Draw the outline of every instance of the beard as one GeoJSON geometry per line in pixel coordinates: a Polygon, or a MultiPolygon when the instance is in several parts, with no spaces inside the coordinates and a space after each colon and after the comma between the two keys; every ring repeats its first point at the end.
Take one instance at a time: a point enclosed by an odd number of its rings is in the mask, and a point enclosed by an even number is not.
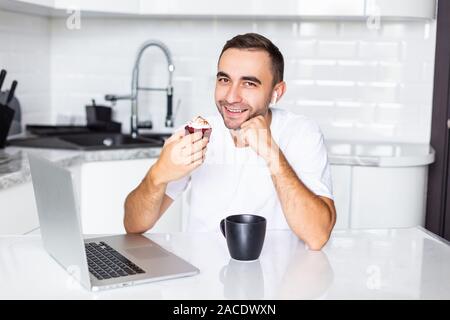
{"type": "Polygon", "coordinates": [[[268,112],[270,103],[270,98],[265,104],[265,108],[254,108],[247,104],[231,104],[224,100],[220,100],[216,101],[216,105],[218,110],[222,117],[225,125],[228,129],[236,130],[240,129],[242,124],[247,121],[257,116],[261,115],[265,116],[268,112]],[[241,116],[235,118],[231,118],[226,115],[225,107],[229,107],[244,110],[242,109],[246,109],[241,116]]]}

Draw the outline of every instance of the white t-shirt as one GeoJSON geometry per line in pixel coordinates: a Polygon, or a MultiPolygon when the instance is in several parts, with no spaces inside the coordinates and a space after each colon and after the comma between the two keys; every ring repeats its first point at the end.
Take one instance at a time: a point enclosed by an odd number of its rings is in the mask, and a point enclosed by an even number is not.
{"type": "MultiPolygon", "coordinates": [[[[224,124],[220,114],[216,116],[205,117],[212,127],[212,131],[206,153],[205,162],[188,176],[168,184],[166,194],[175,201],[191,183],[189,214],[187,218],[187,231],[218,231],[220,221],[227,216],[235,214],[255,214],[267,218],[267,229],[289,229],[266,162],[250,148],[236,148],[229,131],[224,124]]],[[[326,148],[324,144],[323,136],[317,124],[306,117],[281,109],[271,108],[272,112],[271,131],[273,138],[302,182],[315,194],[333,199],[331,177],[326,148]]]]}

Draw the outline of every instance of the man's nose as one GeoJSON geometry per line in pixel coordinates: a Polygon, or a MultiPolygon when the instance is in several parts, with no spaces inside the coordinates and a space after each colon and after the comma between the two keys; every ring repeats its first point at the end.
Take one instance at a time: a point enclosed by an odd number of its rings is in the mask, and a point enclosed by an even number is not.
{"type": "Polygon", "coordinates": [[[226,100],[229,104],[238,103],[242,101],[241,94],[238,86],[230,86],[228,90],[225,99],[226,97],[226,100]]]}

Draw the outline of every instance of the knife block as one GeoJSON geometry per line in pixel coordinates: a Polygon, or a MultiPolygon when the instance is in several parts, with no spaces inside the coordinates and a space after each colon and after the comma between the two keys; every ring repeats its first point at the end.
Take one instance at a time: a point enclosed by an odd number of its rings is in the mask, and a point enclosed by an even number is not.
{"type": "Polygon", "coordinates": [[[0,104],[0,149],[5,147],[6,143],[6,139],[11,126],[11,124],[13,120],[15,111],[7,106],[5,105],[0,104]]]}

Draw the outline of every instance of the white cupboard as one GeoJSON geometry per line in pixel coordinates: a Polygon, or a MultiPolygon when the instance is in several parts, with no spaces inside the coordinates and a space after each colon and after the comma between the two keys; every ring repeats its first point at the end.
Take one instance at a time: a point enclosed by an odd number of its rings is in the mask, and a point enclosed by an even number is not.
{"type": "Polygon", "coordinates": [[[389,168],[375,167],[357,167],[353,167],[352,180],[351,217],[350,227],[355,229],[364,228],[392,228],[403,227],[424,226],[425,220],[427,177],[428,171],[426,166],[402,167],[389,168]]]}
{"type": "Polygon", "coordinates": [[[25,182],[27,183],[20,184],[1,190],[0,191],[0,235],[15,234],[26,234],[39,227],[37,211],[34,196],[34,190],[31,182],[25,182]]]}
{"type": "Polygon", "coordinates": [[[350,218],[350,210],[351,188],[352,183],[351,178],[351,166],[337,165],[331,165],[330,167],[332,178],[333,185],[332,186],[337,218],[336,223],[334,229],[345,229],[349,228],[350,218]]]}
{"type": "Polygon", "coordinates": [[[269,0],[252,0],[242,1],[238,0],[216,1],[213,6],[209,0],[129,0],[125,1],[121,0],[0,0],[0,8],[8,10],[30,13],[34,10],[36,14],[58,15],[65,14],[67,9],[77,8],[86,13],[108,15],[159,16],[224,17],[255,17],[265,18],[269,17],[290,18],[300,17],[309,18],[338,18],[365,19],[370,16],[377,15],[383,17],[399,19],[434,19],[436,15],[436,0],[305,0],[284,0],[282,4],[269,0]],[[41,8],[46,8],[47,12],[43,12],[41,8]]]}
{"type": "Polygon", "coordinates": [[[331,171],[333,182],[333,189],[337,214],[337,222],[334,229],[357,229],[396,228],[420,226],[425,225],[427,180],[428,166],[391,167],[336,165],[331,165],[331,171]]]}
{"type": "MultiPolygon", "coordinates": [[[[88,162],[83,164],[78,168],[74,169],[74,176],[77,176],[76,181],[78,193],[83,232],[86,234],[116,234],[126,232],[123,225],[124,209],[124,202],[129,192],[135,188],[144,177],[151,166],[156,160],[156,158],[145,159],[114,161],[88,162]]],[[[176,200],[166,212],[150,232],[174,232],[181,231],[181,225],[182,221],[181,212],[181,200],[176,200]]]]}

